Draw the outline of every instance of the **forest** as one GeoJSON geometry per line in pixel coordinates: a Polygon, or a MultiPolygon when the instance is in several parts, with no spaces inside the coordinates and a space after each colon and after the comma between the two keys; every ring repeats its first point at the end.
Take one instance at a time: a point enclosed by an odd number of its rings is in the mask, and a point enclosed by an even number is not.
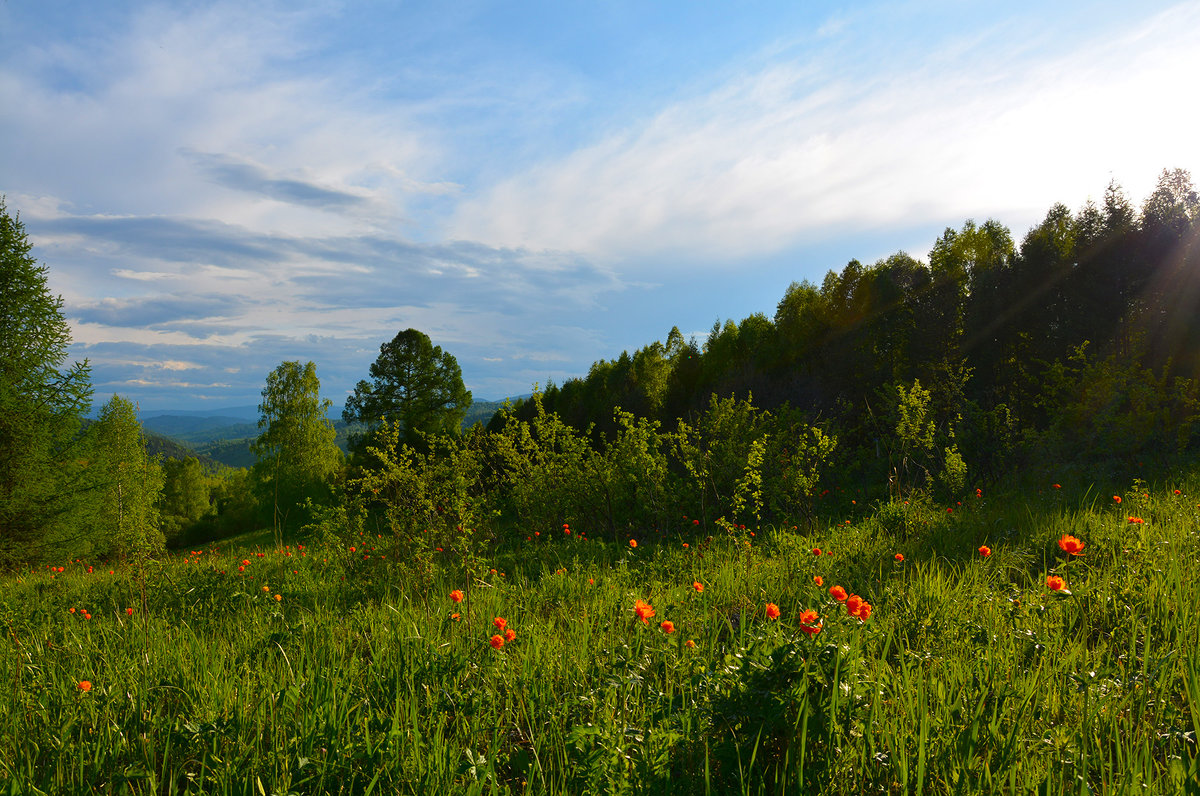
{"type": "Polygon", "coordinates": [[[147,438],[132,402],[116,395],[91,419],[90,364],[67,362],[71,331],[16,213],[0,202],[0,674],[12,687],[0,704],[0,784],[7,793],[679,793],[1200,793],[1200,231],[1200,200],[1186,171],[1166,169],[1139,208],[1116,186],[1075,212],[1057,204],[1019,242],[996,220],[945,229],[925,262],[903,253],[790,285],[773,313],[716,323],[702,343],[679,333],[592,366],[586,376],[544,386],[468,425],[472,399],[454,355],[411,327],[389,339],[334,421],[313,362],[284,361],[265,376],[250,468],[223,467],[147,438]]]}
{"type": "Polygon", "coordinates": [[[586,376],[545,387],[466,430],[461,421],[472,402],[455,359],[415,329],[396,334],[348,401],[344,417],[353,438],[348,458],[338,450],[314,363],[282,363],[266,380],[252,468],[203,467],[196,458],[145,455],[133,405],[116,396],[93,423],[85,422],[91,394],[88,363],[64,363],[70,333],[16,216],[3,214],[3,395],[0,399],[0,563],[7,567],[64,556],[126,557],[133,548],[185,547],[270,525],[281,540],[338,533],[337,522],[366,523],[394,534],[471,525],[495,544],[571,522],[588,524],[615,538],[626,529],[678,532],[683,513],[698,517],[705,533],[715,524],[817,520],[816,501],[830,490],[856,491],[869,501],[923,496],[946,503],[1030,466],[1100,466],[1122,471],[1195,453],[1200,415],[1200,271],[1197,244],[1200,204],[1188,172],[1167,169],[1138,210],[1117,184],[1076,212],[1057,204],[1019,242],[995,219],[945,229],[925,263],[901,252],[868,266],[852,261],[817,284],[793,282],[773,313],[715,323],[702,344],[672,328],[666,339],[594,364],[586,376]]]}

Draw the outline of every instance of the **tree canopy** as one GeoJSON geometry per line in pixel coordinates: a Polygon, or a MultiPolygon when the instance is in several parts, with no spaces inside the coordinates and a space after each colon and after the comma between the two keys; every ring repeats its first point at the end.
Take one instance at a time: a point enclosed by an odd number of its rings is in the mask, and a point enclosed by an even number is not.
{"type": "Polygon", "coordinates": [[[49,292],[46,269],[31,256],[31,246],[19,217],[8,213],[4,200],[0,197],[0,564],[29,559],[74,508],[77,491],[71,485],[85,467],[75,449],[81,418],[89,407],[92,392],[87,361],[64,368],[71,336],[62,314],[62,298],[49,292]]]}
{"type": "Polygon", "coordinates": [[[423,434],[456,434],[473,398],[463,382],[460,368],[454,356],[433,345],[429,337],[418,330],[409,327],[381,346],[379,356],[369,369],[370,381],[360,380],[345,406],[343,417],[348,423],[362,423],[371,428],[377,427],[384,418],[401,424],[407,441],[414,442],[423,434]]]}

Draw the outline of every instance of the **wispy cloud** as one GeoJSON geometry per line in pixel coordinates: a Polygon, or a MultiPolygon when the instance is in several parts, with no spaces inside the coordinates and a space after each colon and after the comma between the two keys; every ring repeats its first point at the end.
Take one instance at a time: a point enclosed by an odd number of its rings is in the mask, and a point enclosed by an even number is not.
{"type": "MultiPolygon", "coordinates": [[[[881,64],[864,80],[862,65],[845,61],[868,53],[825,51],[815,58],[791,54],[734,77],[710,92],[682,99],[579,150],[511,176],[459,207],[453,229],[456,234],[502,246],[550,247],[608,257],[679,251],[710,262],[764,254],[853,230],[905,225],[969,215],[1044,212],[1064,184],[1104,186],[1110,170],[1129,180],[1151,180],[1164,165],[1195,164],[1194,131],[1200,121],[1198,105],[1181,102],[1200,67],[1200,5],[1191,2],[1161,14],[1133,30],[1108,31],[1065,52],[1030,51],[1027,41],[996,41],[986,35],[948,41],[914,64],[881,64]]],[[[825,31],[836,36],[842,26],[833,23],[825,31]]]]}

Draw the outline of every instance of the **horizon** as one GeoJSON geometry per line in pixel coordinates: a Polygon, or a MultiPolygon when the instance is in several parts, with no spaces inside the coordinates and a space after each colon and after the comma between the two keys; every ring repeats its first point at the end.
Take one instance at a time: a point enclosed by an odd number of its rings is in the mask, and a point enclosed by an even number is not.
{"type": "Polygon", "coordinates": [[[115,392],[153,411],[256,405],[267,374],[282,360],[314,361],[324,395],[339,405],[366,374],[382,343],[411,326],[456,357],[472,395],[515,396],[586,374],[591,364],[664,339],[673,326],[702,342],[713,321],[772,313],[789,284],[906,251],[923,260],[943,229],[994,217],[1019,239],[1059,201],[1075,212],[1115,180],[1138,208],[1165,167],[1200,172],[1191,76],[1200,71],[1200,2],[1034,4],[874,3],[866,5],[757,3],[734,12],[685,4],[529,5],[412,3],[396,8],[334,2],[211,4],[196,8],[132,0],[95,7],[68,0],[0,5],[0,101],[12,111],[0,118],[0,145],[9,156],[0,193],[22,221],[73,332],[70,360],[90,359],[97,406],[115,392]]]}

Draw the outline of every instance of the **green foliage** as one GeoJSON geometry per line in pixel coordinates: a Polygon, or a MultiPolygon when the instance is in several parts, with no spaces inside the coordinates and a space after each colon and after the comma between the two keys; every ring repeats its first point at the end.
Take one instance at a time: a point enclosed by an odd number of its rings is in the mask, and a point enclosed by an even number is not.
{"type": "Polygon", "coordinates": [[[60,544],[77,544],[75,527],[85,480],[86,461],[77,444],[81,418],[89,407],[92,392],[87,361],[63,369],[71,334],[62,313],[62,299],[49,293],[46,269],[36,263],[20,217],[10,213],[0,196],[0,567],[10,567],[17,561],[39,560],[60,544]]]}
{"type": "Polygon", "coordinates": [[[323,502],[329,499],[330,486],[341,465],[342,456],[334,441],[336,433],[326,414],[332,402],[318,398],[320,385],[313,363],[283,362],[269,375],[262,393],[260,435],[252,447],[259,459],[252,470],[258,496],[262,505],[271,507],[271,522],[278,540],[287,534],[290,520],[294,529],[308,519],[302,516],[298,521],[294,516],[307,501],[323,502]]]}
{"type": "Polygon", "coordinates": [[[89,468],[101,492],[93,516],[93,549],[104,555],[125,559],[131,556],[142,557],[159,553],[165,546],[160,524],[159,503],[163,480],[162,466],[147,455],[136,407],[126,399],[115,395],[101,410],[99,419],[89,430],[94,436],[94,458],[89,468]]]}
{"type": "Polygon", "coordinates": [[[452,355],[433,345],[428,336],[411,328],[397,334],[393,339],[380,347],[380,355],[370,367],[371,381],[361,380],[346,402],[343,414],[346,423],[362,423],[373,429],[386,419],[400,424],[409,445],[417,444],[422,435],[459,433],[462,420],[471,403],[471,394],[465,388],[457,361],[452,355]]]}
{"type": "Polygon", "coordinates": [[[158,506],[162,531],[168,543],[173,543],[183,532],[210,512],[210,480],[196,457],[189,457],[182,459],[166,459],[162,464],[164,482],[158,506]]]}

